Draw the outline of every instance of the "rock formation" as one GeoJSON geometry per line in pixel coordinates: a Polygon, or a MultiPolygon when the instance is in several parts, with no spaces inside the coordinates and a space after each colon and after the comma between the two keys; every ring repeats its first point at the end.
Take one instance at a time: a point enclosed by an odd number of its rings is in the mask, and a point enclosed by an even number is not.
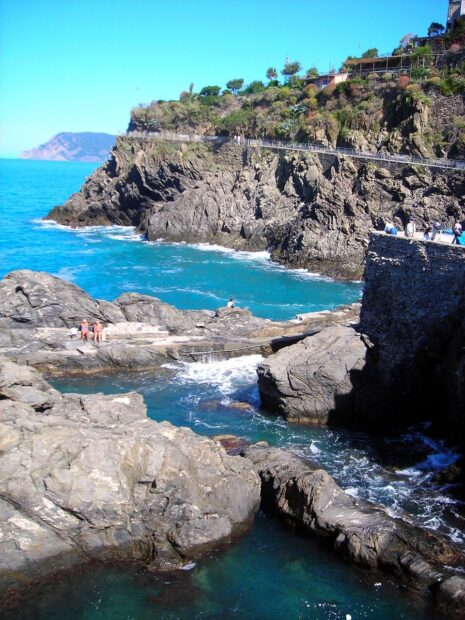
{"type": "Polygon", "coordinates": [[[197,435],[187,428],[176,428],[167,422],[157,423],[148,419],[142,397],[134,393],[113,396],[68,394],[62,395],[48,385],[35,370],[0,359],[0,588],[2,592],[25,585],[31,580],[89,560],[138,560],[153,569],[172,570],[218,545],[229,542],[248,528],[259,505],[259,479],[247,459],[229,456],[218,442],[197,435]]]}
{"type": "Polygon", "coordinates": [[[25,151],[19,157],[23,159],[65,161],[90,162],[104,162],[108,157],[111,149],[115,142],[115,136],[106,133],[86,132],[61,132],[45,143],[36,148],[25,151]]]}
{"type": "Polygon", "coordinates": [[[108,370],[130,370],[156,368],[169,359],[199,360],[203,355],[215,352],[227,357],[256,353],[268,353],[334,323],[346,324],[358,320],[359,304],[342,308],[337,311],[309,314],[300,321],[274,322],[253,316],[246,308],[221,308],[216,311],[202,311],[179,310],[151,296],[132,293],[122,295],[112,302],[94,299],[75,285],[45,273],[21,270],[9,273],[0,283],[0,350],[12,360],[33,366],[49,374],[86,373],[108,370]],[[78,326],[84,317],[92,323],[98,319],[106,325],[107,340],[99,345],[70,337],[68,328],[78,326]]]}
{"type": "Polygon", "coordinates": [[[448,616],[464,617],[465,611],[465,576],[451,569],[452,565],[463,566],[464,557],[452,545],[433,532],[421,529],[403,520],[390,517],[384,508],[367,501],[353,498],[342,490],[326,472],[311,465],[286,451],[257,444],[245,450],[245,455],[253,462],[262,482],[262,505],[277,514],[289,524],[307,533],[323,539],[344,558],[363,567],[389,572],[405,583],[433,600],[448,616]]]}
{"type": "Polygon", "coordinates": [[[220,143],[183,143],[128,135],[118,139],[110,160],[87,180],[79,193],[73,195],[63,206],[53,209],[47,217],[65,224],[81,225],[110,224],[134,225],[152,240],[216,243],[238,249],[257,250],[270,249],[273,259],[292,267],[302,267],[337,278],[361,278],[369,230],[384,226],[385,221],[392,220],[401,228],[410,213],[414,213],[420,228],[436,220],[464,219],[465,174],[459,172],[441,173],[425,168],[397,165],[390,169],[345,158],[307,153],[287,153],[220,143]]]}
{"type": "Polygon", "coordinates": [[[278,412],[290,421],[318,424],[338,423],[352,419],[357,410],[358,391],[362,388],[362,375],[366,372],[368,349],[362,337],[352,327],[334,326],[323,330],[316,335],[306,338],[297,344],[283,349],[261,363],[258,369],[258,381],[262,402],[278,412]]]}
{"type": "Polygon", "coordinates": [[[259,385],[264,403],[292,420],[314,423],[327,423],[345,420],[381,427],[389,424],[418,419],[437,420],[440,431],[465,445],[464,401],[465,385],[463,351],[464,333],[463,322],[465,279],[465,255],[463,248],[452,245],[413,240],[372,232],[366,262],[364,291],[359,325],[354,329],[333,327],[323,330],[319,334],[270,357],[258,367],[259,385]]]}

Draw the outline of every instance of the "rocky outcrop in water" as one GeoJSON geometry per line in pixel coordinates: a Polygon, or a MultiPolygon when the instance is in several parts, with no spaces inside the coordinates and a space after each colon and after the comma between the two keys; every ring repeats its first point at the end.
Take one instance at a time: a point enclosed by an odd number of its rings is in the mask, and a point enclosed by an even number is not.
{"type": "Polygon", "coordinates": [[[390,169],[345,158],[307,153],[294,154],[221,143],[177,143],[151,137],[147,139],[129,136],[119,138],[110,160],[87,180],[79,193],[73,195],[63,206],[53,209],[47,217],[62,223],[76,225],[112,224],[135,225],[151,240],[158,240],[216,243],[237,249],[258,250],[270,249],[273,259],[292,267],[301,267],[337,278],[360,278],[363,272],[368,232],[390,220],[402,227],[410,213],[414,213],[419,228],[437,219],[452,222],[453,218],[465,219],[465,175],[461,173],[439,173],[425,168],[397,165],[390,169]]]}
{"type": "Polygon", "coordinates": [[[262,506],[277,514],[289,524],[307,533],[321,538],[345,559],[366,568],[382,570],[392,574],[409,586],[423,593],[450,616],[464,617],[465,611],[465,578],[450,567],[463,565],[464,558],[453,546],[440,536],[430,531],[421,529],[403,520],[389,516],[384,508],[367,501],[354,498],[343,491],[328,473],[281,449],[269,448],[258,444],[245,450],[245,455],[253,462],[262,482],[262,506]]]}
{"type": "Polygon", "coordinates": [[[368,250],[360,322],[355,331],[340,327],[332,327],[266,359],[258,368],[260,393],[264,404],[291,420],[312,423],[330,423],[349,422],[378,428],[421,420],[433,421],[439,433],[452,439],[461,449],[465,449],[465,383],[463,347],[465,340],[463,317],[465,305],[465,254],[463,248],[449,244],[407,239],[373,232],[368,250]]]}
{"type": "Polygon", "coordinates": [[[316,335],[306,338],[299,343],[281,350],[261,363],[257,369],[260,394],[263,403],[279,413],[289,421],[317,424],[340,423],[353,418],[358,406],[358,392],[363,389],[363,376],[367,371],[369,350],[365,341],[352,327],[334,326],[323,330],[316,335]]]}
{"type": "Polygon", "coordinates": [[[151,296],[134,293],[124,294],[112,302],[94,299],[75,285],[45,273],[22,270],[9,273],[0,283],[0,351],[15,361],[33,366],[48,374],[91,373],[100,371],[148,369],[157,367],[171,359],[198,360],[211,354],[227,357],[257,353],[268,353],[335,323],[347,324],[358,320],[359,304],[343,307],[336,311],[309,314],[300,321],[274,322],[253,316],[249,310],[242,308],[220,308],[215,311],[179,310],[151,296]],[[106,341],[99,344],[70,337],[69,328],[78,326],[84,317],[91,323],[98,319],[105,325],[106,341]]]}
{"type": "Polygon", "coordinates": [[[137,560],[155,570],[173,570],[220,544],[228,543],[250,526],[259,502],[259,479],[248,460],[227,455],[219,443],[197,435],[187,428],[177,428],[166,422],[157,423],[148,419],[142,397],[134,393],[109,396],[68,394],[62,395],[48,385],[35,370],[0,359],[0,591],[21,587],[34,579],[89,560],[137,560]]]}

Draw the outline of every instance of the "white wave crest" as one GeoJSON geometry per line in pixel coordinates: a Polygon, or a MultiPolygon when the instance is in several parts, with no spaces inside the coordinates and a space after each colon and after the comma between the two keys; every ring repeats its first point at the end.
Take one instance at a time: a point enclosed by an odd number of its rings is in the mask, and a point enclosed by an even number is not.
{"type": "Polygon", "coordinates": [[[213,385],[219,388],[220,392],[226,395],[230,394],[236,389],[241,386],[255,383],[257,379],[256,368],[263,358],[261,355],[252,355],[250,356],[243,356],[226,360],[215,360],[204,362],[183,363],[181,368],[178,373],[177,379],[184,383],[200,383],[213,385]]]}

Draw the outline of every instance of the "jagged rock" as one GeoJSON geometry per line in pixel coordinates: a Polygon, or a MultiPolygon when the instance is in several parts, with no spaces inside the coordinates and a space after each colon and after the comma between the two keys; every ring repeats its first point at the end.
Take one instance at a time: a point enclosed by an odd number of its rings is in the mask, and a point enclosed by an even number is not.
{"type": "Polygon", "coordinates": [[[175,333],[184,332],[194,328],[197,321],[206,320],[212,316],[212,312],[202,311],[185,311],[179,310],[168,304],[154,297],[146,295],[131,293],[126,293],[117,298],[114,303],[119,305],[127,321],[146,323],[157,326],[170,332],[175,333]]]}
{"type": "Polygon", "coordinates": [[[343,307],[335,312],[308,314],[300,322],[274,322],[254,316],[245,308],[219,308],[216,312],[200,310],[179,310],[152,296],[126,293],[113,302],[103,302],[92,298],[73,284],[43,273],[24,270],[13,272],[0,282],[0,293],[5,294],[0,300],[0,350],[13,361],[34,366],[46,374],[92,373],[101,371],[147,369],[158,367],[169,359],[198,359],[198,355],[218,352],[229,357],[237,355],[270,352],[290,337],[297,341],[306,332],[314,333],[328,324],[345,323],[358,318],[359,305],[343,307]],[[65,325],[77,325],[83,317],[98,318],[104,322],[106,341],[99,343],[72,338],[65,325]]]}
{"type": "Polygon", "coordinates": [[[465,612],[465,577],[443,566],[460,566],[464,560],[463,555],[442,537],[429,530],[423,530],[401,519],[389,516],[383,507],[364,500],[354,498],[343,491],[328,473],[283,450],[254,444],[243,453],[253,462],[262,482],[262,505],[276,513],[288,523],[310,534],[322,538],[347,560],[367,568],[387,571],[430,598],[451,615],[462,617],[465,612]]]}
{"type": "Polygon", "coordinates": [[[113,396],[61,394],[51,388],[34,369],[21,367],[2,359],[0,374],[0,485],[2,490],[0,504],[0,587],[2,591],[24,585],[30,580],[90,559],[117,560],[138,560],[155,569],[172,570],[221,543],[229,542],[249,526],[259,503],[259,479],[248,460],[227,455],[218,442],[197,435],[187,428],[177,428],[166,422],[157,423],[148,419],[142,397],[134,393],[113,396]]]}
{"type": "Polygon", "coordinates": [[[261,398],[263,403],[281,414],[290,421],[323,424],[338,422],[353,417],[357,404],[357,388],[362,385],[361,378],[367,363],[368,350],[364,340],[352,327],[334,326],[323,330],[314,336],[306,338],[297,344],[284,348],[268,358],[258,366],[258,382],[261,398]]]}
{"type": "MultiPolygon", "coordinates": [[[[461,198],[465,193],[465,176],[461,173],[446,173],[425,169],[421,182],[411,179],[416,173],[410,164],[392,166],[388,176],[384,165],[313,153],[287,153],[228,144],[175,143],[155,138],[142,139],[131,135],[118,138],[112,158],[88,179],[80,192],[72,196],[64,206],[55,208],[48,217],[65,224],[116,224],[135,225],[151,240],[158,240],[216,243],[237,249],[258,250],[270,249],[273,259],[292,267],[302,267],[337,278],[361,278],[368,232],[375,227],[382,228],[388,219],[402,229],[412,207],[434,194],[435,200],[427,203],[421,213],[416,212],[418,229],[436,220],[448,221],[454,216],[464,219],[465,211],[461,198]]],[[[399,134],[400,149],[404,138],[399,134]]],[[[420,113],[415,122],[422,122],[420,113]]]]}
{"type": "Polygon", "coordinates": [[[99,320],[106,322],[116,322],[125,320],[123,313],[116,305],[106,301],[93,299],[76,285],[46,273],[27,270],[20,270],[9,273],[0,283],[0,326],[17,329],[27,327],[66,327],[77,326],[84,318],[90,321],[99,320]]]}

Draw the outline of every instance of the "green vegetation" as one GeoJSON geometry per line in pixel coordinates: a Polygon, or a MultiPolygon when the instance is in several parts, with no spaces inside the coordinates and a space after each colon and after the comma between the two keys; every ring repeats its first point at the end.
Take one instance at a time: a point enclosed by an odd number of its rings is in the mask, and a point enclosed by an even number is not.
{"type": "MultiPolygon", "coordinates": [[[[441,156],[447,151],[465,154],[465,130],[462,117],[444,112],[445,105],[437,103],[439,98],[462,96],[465,92],[465,59],[465,55],[452,52],[444,56],[440,65],[433,61],[433,50],[431,44],[409,49],[410,65],[408,74],[398,74],[395,69],[374,72],[360,77],[353,75],[345,81],[318,89],[313,82],[319,75],[317,67],[310,67],[303,76],[301,62],[288,60],[280,72],[271,65],[265,72],[267,81],[254,80],[245,85],[243,78],[230,79],[223,90],[219,85],[208,85],[195,92],[193,82],[180,96],[179,101],[157,101],[134,108],[131,113],[130,130],[154,131],[163,130],[230,136],[240,135],[253,138],[294,140],[377,149],[382,148],[398,150],[411,149],[415,152],[441,156]],[[455,119],[460,118],[460,126],[455,124],[455,119]]],[[[465,34],[465,19],[456,21],[457,26],[446,35],[456,38],[465,34]]],[[[432,23],[428,31],[435,36],[441,34],[442,24],[432,23]]],[[[371,48],[363,54],[364,59],[378,57],[378,48],[371,48]]],[[[454,104],[455,114],[462,109],[454,104]]]]}
{"type": "Polygon", "coordinates": [[[445,29],[445,27],[441,24],[437,22],[432,22],[427,31],[428,36],[436,36],[444,33],[445,29]]]}
{"type": "Polygon", "coordinates": [[[362,58],[375,58],[379,56],[379,53],[378,48],[371,48],[367,50],[362,54],[362,58]]]}

